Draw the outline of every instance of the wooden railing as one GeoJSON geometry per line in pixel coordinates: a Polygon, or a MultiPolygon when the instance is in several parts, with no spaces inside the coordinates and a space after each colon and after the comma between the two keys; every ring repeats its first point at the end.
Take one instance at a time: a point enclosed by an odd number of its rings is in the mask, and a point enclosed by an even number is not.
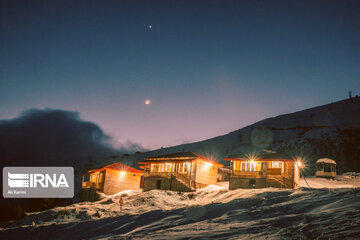
{"type": "Polygon", "coordinates": [[[94,188],[95,184],[95,183],[88,181],[84,181],[86,182],[82,182],[82,188],[94,188]]]}
{"type": "Polygon", "coordinates": [[[266,177],[270,175],[281,175],[281,168],[270,168],[265,171],[248,171],[250,172],[244,171],[236,171],[232,170],[231,173],[231,177],[236,178],[262,178],[266,177]]]}
{"type": "Polygon", "coordinates": [[[173,175],[178,179],[185,185],[190,188],[191,188],[191,182],[190,177],[186,174],[184,174],[176,172],[172,172],[173,175]]]}
{"type": "Polygon", "coordinates": [[[89,181],[84,181],[86,182],[82,182],[82,188],[89,188],[98,190],[102,190],[104,186],[104,182],[98,183],[93,182],[89,181]]]}
{"type": "Polygon", "coordinates": [[[288,187],[293,188],[294,186],[294,181],[290,179],[286,178],[282,176],[281,176],[283,184],[288,187]]]}
{"type": "Polygon", "coordinates": [[[169,178],[171,177],[171,173],[169,172],[145,172],[144,175],[144,177],[156,177],[154,176],[169,178]]]}
{"type": "Polygon", "coordinates": [[[231,173],[230,177],[237,178],[255,178],[264,177],[261,175],[263,174],[258,171],[249,172],[239,171],[231,171],[231,173]]]}
{"type": "Polygon", "coordinates": [[[267,178],[273,180],[279,183],[285,187],[292,188],[294,187],[294,182],[292,180],[282,176],[274,176],[267,178]]]}

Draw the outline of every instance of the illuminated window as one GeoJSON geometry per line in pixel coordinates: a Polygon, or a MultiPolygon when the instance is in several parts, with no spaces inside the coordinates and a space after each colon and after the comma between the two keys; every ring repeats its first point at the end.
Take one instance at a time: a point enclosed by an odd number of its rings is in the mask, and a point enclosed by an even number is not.
{"type": "Polygon", "coordinates": [[[160,170],[160,172],[165,172],[165,164],[161,163],[163,164],[159,164],[160,170]]]}
{"type": "Polygon", "coordinates": [[[241,169],[241,162],[239,161],[234,161],[233,164],[233,170],[236,171],[240,171],[241,169]]]}
{"type": "Polygon", "coordinates": [[[247,161],[249,162],[242,162],[241,167],[241,171],[250,172],[255,171],[256,167],[255,169],[255,162],[251,161],[247,161]]]}
{"type": "Polygon", "coordinates": [[[273,161],[272,164],[272,168],[281,168],[281,171],[283,174],[284,170],[284,162],[278,161],[273,161]]]}
{"type": "Polygon", "coordinates": [[[190,170],[190,163],[188,162],[184,162],[186,163],[180,163],[179,166],[179,172],[184,173],[188,173],[190,170]]]}
{"type": "Polygon", "coordinates": [[[159,164],[151,164],[151,172],[160,172],[160,169],[159,164]]]}
{"type": "Polygon", "coordinates": [[[167,163],[166,162],[165,167],[166,172],[170,172],[171,170],[171,165],[173,164],[167,163]]]}
{"type": "Polygon", "coordinates": [[[189,172],[190,170],[190,163],[184,163],[184,172],[189,172]]]}

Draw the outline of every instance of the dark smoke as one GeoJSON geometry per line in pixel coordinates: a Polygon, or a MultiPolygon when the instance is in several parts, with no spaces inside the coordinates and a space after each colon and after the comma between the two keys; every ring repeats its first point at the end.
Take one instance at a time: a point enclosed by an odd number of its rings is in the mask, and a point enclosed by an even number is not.
{"type": "Polygon", "coordinates": [[[91,122],[86,122],[81,120],[78,113],[69,111],[59,110],[40,110],[34,109],[25,112],[17,118],[9,120],[0,120],[0,164],[4,166],[35,166],[68,165],[77,168],[81,163],[87,159],[93,159],[113,155],[117,155],[128,152],[144,149],[140,146],[132,143],[127,143],[125,147],[121,149],[114,149],[110,144],[110,137],[105,134],[99,126],[91,122]]]}

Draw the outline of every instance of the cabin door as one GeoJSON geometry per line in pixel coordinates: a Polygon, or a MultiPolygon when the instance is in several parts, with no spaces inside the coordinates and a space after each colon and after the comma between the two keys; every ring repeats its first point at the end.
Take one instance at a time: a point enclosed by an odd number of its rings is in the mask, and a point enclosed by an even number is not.
{"type": "Polygon", "coordinates": [[[161,180],[156,180],[156,189],[161,189],[161,180]]]}
{"type": "Polygon", "coordinates": [[[262,162],[261,165],[261,170],[262,172],[266,172],[268,168],[268,164],[269,166],[268,162],[262,162]]]}

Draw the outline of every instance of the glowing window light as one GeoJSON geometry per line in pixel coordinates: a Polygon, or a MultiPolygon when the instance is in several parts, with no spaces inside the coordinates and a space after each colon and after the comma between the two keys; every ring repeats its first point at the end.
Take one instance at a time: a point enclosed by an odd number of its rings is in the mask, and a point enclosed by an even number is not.
{"type": "Polygon", "coordinates": [[[256,170],[255,163],[255,162],[252,158],[250,161],[250,171],[255,171],[256,170]]]}

